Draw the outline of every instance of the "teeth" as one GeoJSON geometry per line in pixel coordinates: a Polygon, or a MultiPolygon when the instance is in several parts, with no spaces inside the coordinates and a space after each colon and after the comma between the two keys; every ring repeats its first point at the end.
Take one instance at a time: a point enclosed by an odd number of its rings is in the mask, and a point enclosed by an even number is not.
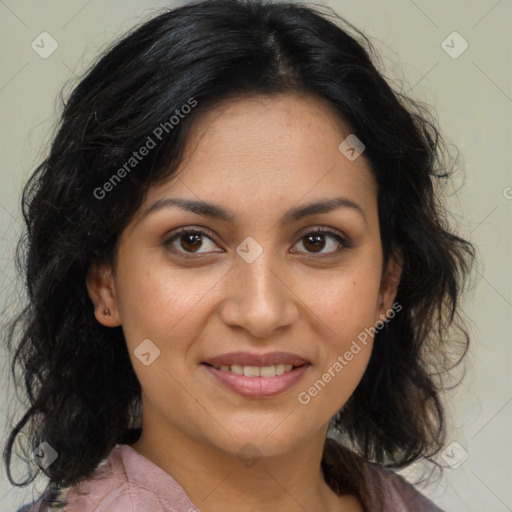
{"type": "Polygon", "coordinates": [[[285,365],[283,364],[279,364],[275,366],[275,371],[276,375],[280,375],[284,373],[285,371],[285,365]]]}
{"type": "Polygon", "coordinates": [[[244,372],[244,367],[239,365],[231,365],[229,372],[230,371],[235,374],[242,375],[244,372]]]}
{"type": "Polygon", "coordinates": [[[262,377],[272,377],[276,375],[277,375],[276,368],[273,364],[272,366],[268,366],[262,367],[259,370],[259,375],[262,377]]]}
{"type": "Polygon", "coordinates": [[[244,366],[243,369],[243,373],[245,376],[252,377],[256,377],[260,376],[260,369],[259,367],[249,366],[244,366]]]}
{"type": "Polygon", "coordinates": [[[235,374],[250,377],[273,377],[277,375],[281,375],[292,370],[294,366],[281,364],[273,365],[263,367],[249,366],[245,366],[233,364],[234,365],[227,365],[215,366],[215,368],[224,371],[229,371],[235,374]]]}

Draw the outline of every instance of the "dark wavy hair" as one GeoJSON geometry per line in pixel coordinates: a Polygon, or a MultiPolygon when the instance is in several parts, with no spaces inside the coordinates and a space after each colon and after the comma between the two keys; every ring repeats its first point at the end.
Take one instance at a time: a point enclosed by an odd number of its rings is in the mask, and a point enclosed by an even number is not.
{"type": "Polygon", "coordinates": [[[173,176],[183,156],[183,149],[194,120],[222,102],[247,95],[304,94],[321,98],[365,145],[365,153],[378,183],[378,206],[384,265],[398,248],[403,257],[403,271],[396,298],[403,310],[376,335],[371,358],[362,380],[344,407],[332,419],[330,424],[345,436],[346,442],[327,440],[322,461],[327,483],[339,493],[357,487],[359,460],[396,468],[437,453],[445,440],[445,420],[440,395],[443,389],[441,376],[453,365],[454,343],[464,356],[470,339],[458,303],[476,254],[473,246],[450,229],[446,209],[440,199],[441,186],[454,171],[446,162],[446,148],[433,115],[425,105],[393,90],[377,67],[378,57],[369,40],[350,24],[330,10],[290,3],[270,3],[262,1],[208,0],[160,12],[108,47],[64,102],[62,116],[47,157],[32,174],[23,191],[22,208],[27,229],[18,246],[17,267],[24,275],[28,298],[19,315],[10,321],[4,335],[12,358],[11,372],[17,387],[23,387],[29,405],[10,432],[3,452],[8,477],[13,485],[27,486],[41,470],[53,486],[70,486],[89,476],[116,445],[135,442],[140,434],[140,386],[130,362],[122,327],[106,328],[96,321],[86,287],[86,276],[94,263],[115,261],[117,239],[143,201],[149,188],[173,176]],[[14,482],[10,466],[17,437],[26,432],[25,455],[45,440],[58,452],[58,460],[43,470],[32,464],[28,479],[14,482]],[[154,148],[115,183],[109,181],[161,126],[167,126],[154,148]],[[193,98],[196,106],[170,128],[169,117],[183,112],[193,98]],[[108,198],[102,199],[97,191],[110,182],[108,198]],[[20,368],[23,384],[16,379],[16,368],[20,368]]]}

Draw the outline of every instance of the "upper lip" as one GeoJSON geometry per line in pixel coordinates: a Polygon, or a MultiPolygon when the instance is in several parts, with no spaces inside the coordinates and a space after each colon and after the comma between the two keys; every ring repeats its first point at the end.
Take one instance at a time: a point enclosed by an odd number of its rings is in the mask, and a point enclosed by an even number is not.
{"type": "Polygon", "coordinates": [[[224,365],[228,366],[232,365],[251,366],[262,367],[280,364],[296,366],[299,366],[310,363],[306,360],[295,354],[286,352],[273,352],[262,354],[258,354],[247,352],[232,352],[209,358],[202,362],[214,366],[220,366],[224,365]]]}

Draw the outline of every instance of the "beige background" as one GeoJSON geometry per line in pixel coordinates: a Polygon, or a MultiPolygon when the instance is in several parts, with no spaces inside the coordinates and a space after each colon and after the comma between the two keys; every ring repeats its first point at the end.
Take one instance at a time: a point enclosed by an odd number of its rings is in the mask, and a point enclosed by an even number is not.
{"type": "MultiPolygon", "coordinates": [[[[452,416],[448,444],[455,440],[468,452],[468,458],[456,469],[447,466],[444,477],[433,486],[420,489],[448,512],[503,512],[512,510],[511,459],[512,381],[511,377],[512,285],[511,254],[512,175],[511,171],[512,115],[512,0],[453,1],[449,0],[349,1],[320,2],[329,5],[367,34],[380,52],[388,75],[407,92],[435,107],[445,136],[459,148],[465,168],[457,177],[450,203],[461,234],[477,244],[480,254],[473,295],[466,300],[465,309],[470,319],[473,341],[464,382],[446,397],[452,416]],[[455,60],[443,50],[441,43],[456,30],[470,46],[455,60]]],[[[0,38],[1,42],[0,95],[2,164],[0,170],[0,307],[11,301],[17,286],[12,262],[14,245],[21,228],[19,204],[21,186],[44,150],[43,144],[52,138],[58,94],[64,83],[83,71],[102,46],[159,8],[177,4],[169,1],[99,0],[38,1],[34,0],[0,0],[0,38]],[[58,42],[58,48],[49,58],[43,59],[31,49],[31,43],[44,30],[58,42]]],[[[0,510],[15,511],[36,489],[14,489],[7,484],[3,467],[0,473],[0,510]]],[[[0,403],[2,439],[8,415],[15,405],[12,389],[7,387],[6,358],[2,350],[2,395],[0,403]]],[[[455,39],[454,50],[461,48],[455,39]]]]}

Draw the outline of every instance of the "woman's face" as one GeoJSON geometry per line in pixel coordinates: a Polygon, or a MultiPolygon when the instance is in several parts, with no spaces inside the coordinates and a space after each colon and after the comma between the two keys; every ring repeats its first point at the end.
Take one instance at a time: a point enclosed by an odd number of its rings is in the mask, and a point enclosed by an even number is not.
{"type": "Polygon", "coordinates": [[[249,441],[265,456],[289,452],[314,436],[324,435],[330,418],[345,404],[362,377],[371,354],[372,338],[368,331],[392,305],[397,277],[382,275],[383,260],[377,206],[377,187],[364,154],[353,160],[354,151],[342,152],[338,146],[348,135],[325,104],[312,97],[281,95],[234,100],[201,117],[193,129],[179,174],[161,186],[153,186],[138,213],[120,236],[115,274],[99,273],[88,281],[89,292],[98,306],[97,319],[106,326],[122,325],[132,363],[143,390],[143,412],[145,419],[161,436],[178,432],[190,439],[236,455],[249,441]],[[108,318],[100,313],[105,307],[112,311],[108,318]]]}

